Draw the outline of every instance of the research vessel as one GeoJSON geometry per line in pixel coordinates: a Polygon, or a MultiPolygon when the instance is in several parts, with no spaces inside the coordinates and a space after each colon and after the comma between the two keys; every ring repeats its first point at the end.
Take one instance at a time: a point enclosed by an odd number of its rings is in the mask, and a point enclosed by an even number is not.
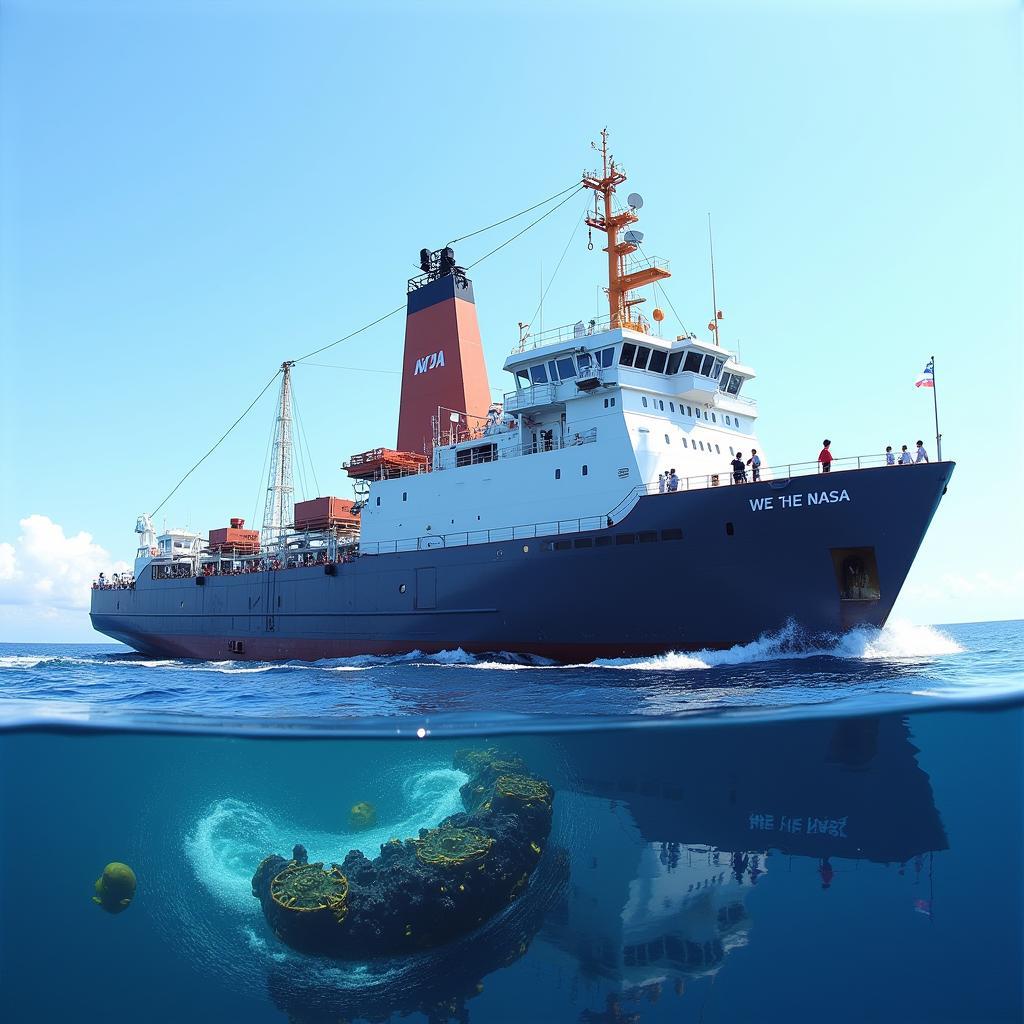
{"type": "Polygon", "coordinates": [[[706,336],[664,333],[661,310],[641,314],[642,289],[659,287],[671,275],[665,261],[645,255],[636,223],[643,200],[634,193],[621,205],[617,191],[627,178],[601,137],[599,168],[585,173],[578,187],[594,193],[588,229],[606,235],[608,314],[538,334],[524,324],[503,368],[512,378],[501,402],[492,402],[476,312],[474,284],[449,247],[421,251],[420,274],[408,282],[400,412],[396,445],[357,454],[343,465],[355,489],[353,500],[330,496],[294,502],[290,360],[282,364],[266,509],[261,530],[246,530],[242,520],[204,534],[173,530],[158,534],[148,514],[137,520],[139,540],[133,576],[96,582],[90,614],[95,628],[147,655],[205,659],[307,660],[450,650],[534,655],[563,662],[728,647],[793,624],[812,638],[885,623],[948,484],[952,461],[893,467],[880,454],[788,465],[774,462],[758,440],[758,406],[747,390],[756,373],[719,341],[721,314],[715,301],[706,336]],[[756,450],[761,467],[746,464],[756,450]]]}

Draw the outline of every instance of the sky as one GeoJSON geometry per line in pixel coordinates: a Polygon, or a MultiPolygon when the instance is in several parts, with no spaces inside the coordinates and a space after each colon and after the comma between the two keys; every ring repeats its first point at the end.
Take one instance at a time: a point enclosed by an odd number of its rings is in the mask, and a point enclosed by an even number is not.
{"type": "MultiPolygon", "coordinates": [[[[591,3],[216,2],[3,0],[0,28],[0,641],[89,641],[88,580],[134,555],[136,515],[152,509],[252,400],[281,363],[341,337],[401,304],[421,247],[434,248],[567,188],[596,160],[589,143],[607,125],[614,152],[642,196],[646,253],[671,260],[668,298],[687,328],[702,333],[711,311],[706,215],[712,213],[721,339],[759,373],[746,392],[759,401],[762,450],[777,464],[814,459],[824,435],[837,455],[867,454],[922,438],[934,449],[931,395],[913,383],[934,354],[945,456],[959,465],[893,614],[917,624],[1024,617],[1024,561],[1020,556],[1022,416],[1022,9],[1015,2],[591,3]]],[[[395,442],[404,323],[399,315],[297,367],[293,380],[309,469],[299,491],[351,494],[340,463],[352,453],[395,442]]],[[[500,370],[523,320],[554,327],[598,312],[604,255],[587,249],[581,195],[472,271],[480,323],[494,396],[511,387],[500,370]]],[[[233,515],[260,519],[274,388],[157,516],[157,525],[215,528],[233,515]]],[[[458,261],[470,264],[520,228],[518,221],[459,244],[458,261]]]]}

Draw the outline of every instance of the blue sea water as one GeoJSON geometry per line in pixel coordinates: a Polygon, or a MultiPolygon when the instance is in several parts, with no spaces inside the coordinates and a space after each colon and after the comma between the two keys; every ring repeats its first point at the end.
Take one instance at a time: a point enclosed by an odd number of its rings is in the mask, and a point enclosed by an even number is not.
{"type": "Polygon", "coordinates": [[[795,629],[734,650],[564,667],[504,656],[443,655],[283,664],[153,661],[110,645],[0,645],[0,868],[0,1010],[5,1021],[262,1021],[561,1022],[599,1024],[736,1021],[1019,1021],[1024,1015],[1021,844],[1024,839],[1024,622],[929,628],[902,625],[847,635],[828,648],[807,648],[795,629]],[[263,857],[305,844],[311,860],[339,861],[353,848],[373,858],[390,838],[408,839],[463,809],[464,774],[454,756],[465,747],[519,757],[554,789],[552,833],[521,896],[500,913],[445,946],[379,959],[337,961],[293,951],[272,932],[250,882],[263,857]],[[126,911],[111,916],[92,902],[93,882],[111,860],[132,865],[139,887],[126,911]],[[373,804],[376,820],[362,828],[349,811],[360,800],[373,804]]]}

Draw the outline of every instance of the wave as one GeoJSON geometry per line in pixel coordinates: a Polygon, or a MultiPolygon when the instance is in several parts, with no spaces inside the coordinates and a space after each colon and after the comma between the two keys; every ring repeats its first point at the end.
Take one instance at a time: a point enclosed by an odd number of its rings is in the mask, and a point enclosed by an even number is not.
{"type": "Polygon", "coordinates": [[[702,650],[690,653],[673,652],[645,659],[598,659],[585,666],[618,669],[671,671],[695,670],[744,665],[775,661],[827,657],[861,660],[922,660],[963,653],[964,649],[946,634],[934,627],[894,621],[882,628],[860,627],[822,643],[819,637],[810,641],[798,625],[792,622],[776,633],[766,634],[749,643],[722,650],[702,650]]]}
{"type": "Polygon", "coordinates": [[[210,804],[184,839],[184,853],[197,879],[217,901],[239,913],[258,913],[260,907],[251,895],[251,879],[256,867],[264,857],[273,852],[287,856],[298,841],[305,845],[310,861],[340,862],[348,851],[356,848],[371,858],[378,854],[381,846],[393,837],[405,838],[417,835],[420,829],[434,826],[446,817],[463,809],[459,789],[469,779],[465,773],[445,766],[417,770],[402,781],[398,816],[375,827],[354,833],[320,830],[274,817],[263,808],[233,797],[224,797],[210,804]]]}

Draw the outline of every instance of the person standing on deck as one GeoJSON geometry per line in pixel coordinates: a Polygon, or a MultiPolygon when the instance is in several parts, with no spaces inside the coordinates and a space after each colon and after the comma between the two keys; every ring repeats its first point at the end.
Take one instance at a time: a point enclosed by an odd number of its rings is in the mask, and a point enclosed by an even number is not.
{"type": "Polygon", "coordinates": [[[667,490],[671,493],[677,491],[679,486],[679,479],[677,474],[675,468],[672,468],[669,474],[667,484],[667,490]]]}
{"type": "Polygon", "coordinates": [[[906,445],[903,445],[901,449],[901,453],[899,457],[899,465],[909,465],[913,464],[913,458],[906,445]]]}
{"type": "Polygon", "coordinates": [[[820,473],[826,473],[830,472],[830,468],[833,457],[830,451],[830,446],[831,442],[828,438],[823,441],[823,447],[818,457],[818,461],[820,465],[820,473]]]}
{"type": "Polygon", "coordinates": [[[928,463],[929,459],[922,440],[918,440],[916,443],[916,450],[915,463],[928,463]]]}
{"type": "Polygon", "coordinates": [[[666,491],[666,477],[664,473],[660,473],[658,479],[658,490],[659,494],[664,494],[666,491]]]}
{"type": "Polygon", "coordinates": [[[886,466],[894,466],[896,463],[896,458],[891,446],[887,446],[885,450],[886,466]]]}
{"type": "Polygon", "coordinates": [[[758,482],[760,479],[760,472],[761,460],[757,453],[756,449],[752,449],[751,456],[746,463],[747,466],[751,467],[753,482],[758,482]]]}

